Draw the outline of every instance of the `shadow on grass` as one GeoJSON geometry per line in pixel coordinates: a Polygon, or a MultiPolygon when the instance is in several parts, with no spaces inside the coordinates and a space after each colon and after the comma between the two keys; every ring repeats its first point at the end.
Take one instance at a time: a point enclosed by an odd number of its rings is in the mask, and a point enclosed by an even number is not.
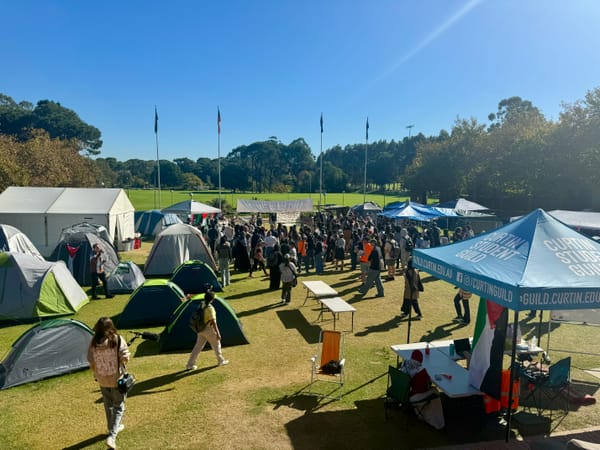
{"type": "Polygon", "coordinates": [[[355,333],[355,336],[360,336],[358,337],[366,336],[369,334],[374,333],[387,332],[395,328],[399,328],[401,320],[399,316],[394,316],[396,317],[391,318],[387,321],[380,324],[375,325],[366,327],[365,330],[355,333]]]}
{"type": "Polygon", "coordinates": [[[63,447],[63,449],[61,450],[77,450],[86,448],[98,442],[102,441],[106,438],[106,434],[99,434],[93,437],[92,437],[80,442],[67,447],[63,447]]]}
{"type": "Polygon", "coordinates": [[[427,342],[437,340],[443,340],[447,338],[452,337],[454,331],[467,325],[452,322],[448,323],[439,325],[433,330],[428,330],[426,334],[421,337],[418,342],[427,342]]]}
{"type": "Polygon", "coordinates": [[[243,298],[246,298],[252,296],[263,294],[265,294],[269,292],[274,292],[271,290],[267,287],[268,288],[259,289],[252,291],[245,291],[237,294],[229,295],[227,297],[227,301],[232,300],[243,298]]]}
{"type": "Polygon", "coordinates": [[[276,303],[264,305],[260,307],[245,311],[237,312],[236,315],[239,318],[256,314],[271,310],[282,306],[282,302],[276,302],[276,303]]]}
{"type": "Polygon", "coordinates": [[[287,329],[297,329],[301,335],[308,344],[315,344],[319,342],[319,335],[321,328],[318,326],[310,324],[299,310],[283,310],[277,312],[278,317],[285,327],[287,329]]]}

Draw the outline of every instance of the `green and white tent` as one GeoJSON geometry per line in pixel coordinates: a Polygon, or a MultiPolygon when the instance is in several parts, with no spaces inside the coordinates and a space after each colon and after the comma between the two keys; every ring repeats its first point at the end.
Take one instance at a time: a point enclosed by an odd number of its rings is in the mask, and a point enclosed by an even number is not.
{"type": "Polygon", "coordinates": [[[63,262],[47,262],[30,255],[18,253],[4,252],[0,254],[0,321],[11,320],[26,320],[59,316],[73,314],[89,301],[88,297],[75,280],[63,262]]]}
{"type": "Polygon", "coordinates": [[[92,330],[85,324],[75,320],[56,319],[43,322],[31,328],[24,333],[14,342],[10,351],[4,360],[0,364],[0,389],[4,389],[14,386],[64,374],[89,367],[87,359],[87,350],[93,335],[92,330]]]}

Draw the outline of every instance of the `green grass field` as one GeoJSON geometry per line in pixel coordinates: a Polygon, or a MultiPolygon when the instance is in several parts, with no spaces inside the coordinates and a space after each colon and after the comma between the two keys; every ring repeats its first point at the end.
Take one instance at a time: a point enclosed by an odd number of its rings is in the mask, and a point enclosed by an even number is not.
{"type": "MultiPolygon", "coordinates": [[[[216,367],[214,352],[205,350],[199,358],[197,372],[184,372],[188,353],[158,353],[158,344],[150,341],[135,342],[132,346],[133,358],[128,367],[139,381],[127,403],[125,430],[118,437],[119,448],[132,449],[196,449],[225,448],[229,449],[342,448],[371,449],[430,447],[459,443],[443,432],[436,432],[423,423],[394,412],[384,421],[383,397],[386,387],[387,365],[395,364],[396,358],[389,348],[391,344],[407,342],[407,323],[398,319],[403,286],[401,277],[385,284],[385,298],[375,298],[374,288],[360,301],[355,297],[358,272],[334,272],[328,264],[326,274],[318,277],[332,286],[357,309],[354,333],[346,332],[347,381],[343,400],[322,400],[304,395],[310,375],[309,358],[314,354],[319,329],[332,327],[331,317],[317,323],[318,307],[313,299],[302,306],[304,292],[301,283],[293,290],[292,305],[281,307],[279,292],[267,291],[268,281],[260,278],[249,279],[246,274],[233,274],[233,282],[222,295],[239,315],[250,345],[223,348],[225,356],[232,362],[228,367],[216,367]]],[[[103,449],[106,430],[99,388],[87,370],[1,391],[0,413],[2,417],[1,449],[103,449]]],[[[454,315],[451,301],[455,292],[452,286],[424,275],[425,290],[421,303],[425,319],[412,323],[411,341],[457,338],[473,335],[473,324],[462,328],[450,320],[454,315]]],[[[599,329],[562,325],[551,332],[553,342],[565,349],[597,348],[599,329]]],[[[113,299],[92,301],[73,317],[92,326],[100,315],[116,316],[129,299],[126,294],[113,299]]],[[[580,429],[596,425],[600,418],[598,406],[585,406],[571,412],[558,426],[557,431],[580,429]]],[[[0,328],[0,350],[8,352],[10,344],[31,325],[15,325],[0,328]]],[[[594,393],[598,381],[578,368],[572,374],[578,388],[594,393]]],[[[597,358],[574,354],[573,366],[581,368],[599,367],[597,358]]],[[[143,265],[151,244],[145,242],[142,248],[122,256],[143,265]]],[[[529,338],[534,332],[533,324],[527,321],[523,326],[524,337],[529,338]]],[[[349,330],[350,318],[342,315],[337,329],[349,330]]],[[[316,274],[302,275],[300,281],[317,279],[316,274]]],[[[476,315],[476,302],[472,301],[472,315],[476,315]]],[[[555,361],[564,354],[552,354],[555,361]]],[[[130,339],[128,330],[120,330],[130,339]]],[[[162,331],[160,327],[148,331],[162,331]]]]}
{"type": "MultiPolygon", "coordinates": [[[[160,209],[182,201],[190,199],[190,193],[186,191],[179,191],[161,190],[159,199],[158,190],[136,190],[127,190],[127,194],[137,210],[160,209]]],[[[235,208],[238,198],[276,201],[302,199],[311,198],[316,209],[319,202],[319,193],[236,193],[221,191],[221,200],[226,202],[235,208]]],[[[363,203],[363,193],[329,193],[322,197],[323,205],[330,204],[350,206],[363,203]]],[[[377,203],[381,206],[397,201],[404,201],[408,197],[377,194],[366,194],[366,201],[372,201],[377,203]]],[[[194,193],[191,198],[202,203],[211,203],[219,198],[218,190],[199,193],[194,193]]]]}
{"type": "MultiPolygon", "coordinates": [[[[384,419],[383,397],[386,387],[388,365],[397,363],[389,345],[407,342],[407,322],[398,318],[403,288],[402,277],[385,283],[385,298],[375,298],[374,287],[362,301],[356,297],[358,271],[335,272],[328,264],[324,276],[302,275],[299,281],[321,279],[332,286],[357,309],[354,332],[346,332],[347,379],[343,397],[340,401],[323,400],[305,395],[310,373],[309,358],[315,353],[319,329],[333,327],[331,317],[317,323],[318,303],[311,299],[302,307],[305,293],[300,282],[293,292],[291,305],[281,307],[279,292],[269,292],[267,280],[236,273],[230,286],[221,294],[238,314],[250,345],[223,348],[231,365],[216,368],[214,352],[205,350],[199,358],[197,371],[184,371],[188,353],[158,353],[158,343],[136,340],[131,349],[134,356],[128,367],[139,381],[129,399],[124,421],[126,428],[118,437],[119,449],[282,449],[327,448],[374,449],[432,447],[461,443],[444,432],[439,432],[412,418],[407,420],[401,413],[391,413],[389,421],[384,419]]],[[[0,449],[103,449],[106,435],[104,414],[98,387],[88,370],[4,390],[0,394],[0,414],[2,419],[0,449]]],[[[421,302],[424,318],[412,324],[411,342],[466,337],[473,335],[473,325],[460,326],[452,322],[454,288],[423,273],[425,289],[421,302]]],[[[553,346],[569,351],[597,348],[600,328],[562,324],[551,331],[553,346]]],[[[128,295],[119,295],[113,299],[93,301],[73,316],[91,327],[101,315],[117,316],[128,300],[128,295]]],[[[598,357],[573,354],[573,381],[578,392],[595,395],[599,381],[582,370],[600,366],[598,357]]],[[[600,420],[600,406],[575,406],[563,421],[554,423],[556,431],[577,430],[597,425],[600,420]]],[[[0,326],[0,353],[8,352],[12,343],[32,325],[0,326]]],[[[152,208],[152,191],[130,191],[136,209],[152,208]]],[[[141,249],[121,255],[143,266],[152,242],[144,242],[141,249]]],[[[327,202],[353,204],[362,202],[362,195],[329,194],[327,202]]],[[[523,336],[528,339],[537,331],[531,321],[522,323],[523,336]]],[[[337,329],[350,330],[350,317],[342,315],[337,329]]],[[[193,196],[197,200],[206,202],[215,197],[213,193],[193,196]]],[[[185,193],[173,192],[173,203],[190,197],[185,193]]],[[[554,362],[567,354],[550,351],[554,362]]],[[[546,346],[547,324],[544,320],[542,345],[546,346]]],[[[477,315],[477,301],[471,300],[472,317],[477,315]]],[[[273,199],[288,198],[286,194],[258,197],[273,199]]],[[[162,327],[135,330],[160,332],[162,327]]],[[[130,330],[120,330],[126,338],[131,338],[130,330]]],[[[383,198],[367,196],[382,205],[383,198]]]]}

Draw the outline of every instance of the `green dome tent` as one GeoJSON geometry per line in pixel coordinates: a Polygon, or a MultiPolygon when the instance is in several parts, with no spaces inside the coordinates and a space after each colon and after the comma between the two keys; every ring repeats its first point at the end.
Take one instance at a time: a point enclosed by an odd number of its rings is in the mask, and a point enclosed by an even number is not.
{"type": "Polygon", "coordinates": [[[206,292],[207,288],[206,285],[211,285],[213,291],[218,292],[224,291],[221,286],[215,273],[209,265],[199,260],[186,261],[177,268],[169,280],[178,285],[186,294],[197,294],[206,292]]]}
{"type": "Polygon", "coordinates": [[[181,289],[175,284],[165,279],[152,279],[146,281],[133,292],[128,302],[125,306],[119,318],[118,323],[118,328],[129,328],[142,326],[163,325],[167,323],[173,312],[180,304],[185,295],[181,289]]]}
{"type": "MultiPolygon", "coordinates": [[[[187,350],[192,349],[196,341],[196,334],[189,326],[190,319],[193,313],[198,307],[200,301],[203,301],[204,295],[202,294],[194,297],[181,304],[174,312],[170,321],[161,334],[160,341],[160,351],[187,350]]],[[[231,346],[249,344],[249,342],[244,334],[241,323],[233,310],[226,301],[216,296],[212,303],[216,313],[218,326],[222,337],[221,342],[222,346],[231,346]]]]}
{"type": "Polygon", "coordinates": [[[77,283],[63,262],[50,262],[42,261],[35,256],[19,253],[2,252],[0,256],[0,321],[11,320],[26,320],[73,314],[89,301],[86,294],[77,283]]]}
{"type": "Polygon", "coordinates": [[[90,365],[87,360],[87,350],[93,335],[92,330],[85,324],[76,320],[54,319],[42,323],[31,328],[24,333],[14,342],[10,351],[0,365],[0,389],[4,389],[18,385],[86,368],[90,365]]]}

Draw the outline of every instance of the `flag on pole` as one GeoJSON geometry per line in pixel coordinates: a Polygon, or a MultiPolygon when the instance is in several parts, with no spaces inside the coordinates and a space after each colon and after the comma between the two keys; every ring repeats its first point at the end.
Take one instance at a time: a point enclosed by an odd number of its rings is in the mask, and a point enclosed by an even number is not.
{"type": "Polygon", "coordinates": [[[320,122],[320,126],[321,134],[323,133],[323,115],[321,112],[320,122]]]}
{"type": "Polygon", "coordinates": [[[157,134],[158,128],[158,118],[157,109],[155,105],[155,113],[154,130],[155,134],[157,134]]]}
{"type": "Polygon", "coordinates": [[[218,115],[217,119],[218,129],[218,134],[220,134],[221,130],[221,119],[220,110],[218,107],[218,115]]]}
{"type": "Polygon", "coordinates": [[[368,141],[369,124],[368,118],[367,116],[366,125],[366,140],[368,141]]]}

